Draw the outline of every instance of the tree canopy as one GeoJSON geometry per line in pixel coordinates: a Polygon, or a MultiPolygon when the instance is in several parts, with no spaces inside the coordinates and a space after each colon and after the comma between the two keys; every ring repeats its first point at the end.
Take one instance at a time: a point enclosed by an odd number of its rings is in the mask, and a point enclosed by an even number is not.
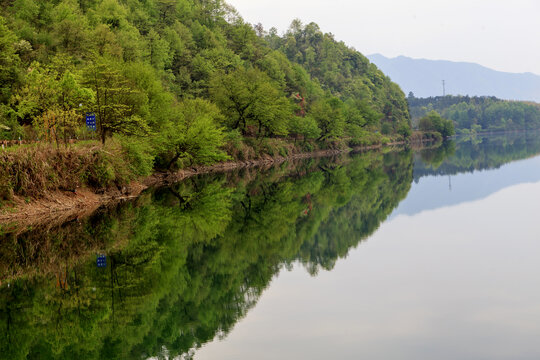
{"type": "Polygon", "coordinates": [[[422,131],[427,132],[434,131],[440,133],[443,138],[451,136],[455,134],[453,121],[444,119],[436,111],[432,111],[423,117],[419,119],[418,124],[418,128],[422,131]]]}
{"type": "Polygon", "coordinates": [[[492,97],[483,97],[453,96],[449,95],[444,97],[434,97],[422,99],[413,96],[408,98],[413,119],[416,122],[425,115],[431,111],[436,111],[446,118],[453,121],[458,132],[463,133],[486,131],[500,131],[517,130],[536,129],[540,128],[540,105],[535,103],[503,100],[492,97]]]}
{"type": "Polygon", "coordinates": [[[132,137],[150,151],[156,165],[165,165],[164,159],[183,158],[194,164],[224,159],[210,154],[221,154],[230,134],[238,131],[245,137],[274,137],[326,141],[342,140],[350,144],[384,140],[381,131],[384,126],[384,136],[402,138],[410,135],[410,118],[403,92],[360,53],[320,31],[316,24],[304,25],[294,19],[289,30],[280,37],[274,29],[267,31],[259,25],[253,26],[245,22],[233,8],[222,1],[182,0],[47,0],[41,1],[16,0],[0,3],[0,123],[5,124],[0,136],[34,140],[52,132],[60,138],[93,136],[85,130],[84,113],[96,113],[97,137],[103,142],[117,135],[132,137]],[[212,104],[214,116],[201,116],[188,125],[182,115],[195,99],[212,104]]]}

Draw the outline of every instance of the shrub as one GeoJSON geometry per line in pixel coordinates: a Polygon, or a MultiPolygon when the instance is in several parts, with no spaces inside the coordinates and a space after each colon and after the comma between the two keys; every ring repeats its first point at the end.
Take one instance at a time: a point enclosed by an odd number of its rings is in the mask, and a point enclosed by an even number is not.
{"type": "Polygon", "coordinates": [[[387,123],[384,123],[381,128],[381,132],[383,135],[387,135],[391,133],[392,132],[392,128],[391,124],[387,123]]]}
{"type": "Polygon", "coordinates": [[[407,125],[405,124],[403,124],[398,128],[397,133],[400,135],[405,138],[409,138],[411,136],[412,132],[411,128],[407,125]]]}
{"type": "Polygon", "coordinates": [[[152,174],[154,165],[154,150],[150,144],[151,139],[145,138],[137,138],[122,136],[118,136],[122,148],[131,171],[134,175],[141,176],[147,176],[152,174]]]}

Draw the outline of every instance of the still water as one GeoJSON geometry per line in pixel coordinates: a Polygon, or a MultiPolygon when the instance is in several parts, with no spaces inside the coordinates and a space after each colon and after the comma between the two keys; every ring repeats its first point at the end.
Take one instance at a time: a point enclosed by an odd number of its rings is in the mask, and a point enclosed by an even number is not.
{"type": "Polygon", "coordinates": [[[540,330],[540,142],[538,134],[461,139],[415,153],[409,150],[368,153],[330,159],[311,160],[264,170],[250,170],[191,179],[168,188],[150,190],[134,202],[106,206],[89,217],[29,226],[3,226],[0,245],[0,359],[131,359],[140,358],[251,359],[538,359],[540,330]],[[106,267],[97,267],[97,255],[106,255],[106,267]]]}

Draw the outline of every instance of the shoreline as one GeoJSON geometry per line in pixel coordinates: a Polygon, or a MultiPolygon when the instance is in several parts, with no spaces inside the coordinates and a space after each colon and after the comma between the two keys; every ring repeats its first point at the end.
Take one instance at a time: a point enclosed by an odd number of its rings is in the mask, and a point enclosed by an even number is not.
{"type": "Polygon", "coordinates": [[[137,198],[145,190],[153,187],[168,186],[194,176],[215,173],[222,173],[240,169],[258,167],[269,167],[281,164],[285,162],[304,159],[334,156],[351,153],[359,153],[387,148],[405,146],[406,142],[393,142],[395,143],[381,144],[343,149],[320,150],[304,153],[297,153],[286,157],[278,156],[273,157],[269,156],[255,160],[222,162],[206,166],[199,166],[188,169],[183,169],[173,172],[156,173],[138,181],[134,181],[120,190],[111,189],[99,194],[86,188],[79,189],[75,192],[65,191],[52,191],[42,198],[27,200],[16,197],[12,206],[7,206],[0,210],[0,225],[8,225],[13,224],[29,226],[46,222],[57,223],[69,221],[91,214],[100,207],[118,201],[124,201],[137,198]]]}

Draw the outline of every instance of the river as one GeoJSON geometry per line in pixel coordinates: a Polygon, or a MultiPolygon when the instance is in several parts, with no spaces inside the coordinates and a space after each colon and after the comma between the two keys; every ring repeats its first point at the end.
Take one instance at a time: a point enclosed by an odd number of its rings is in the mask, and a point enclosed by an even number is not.
{"type": "Polygon", "coordinates": [[[288,163],[269,169],[251,169],[192,178],[168,188],[151,189],[134,201],[109,205],[86,217],[28,227],[4,226],[0,234],[0,359],[133,359],[137,358],[222,359],[538,359],[540,355],[540,288],[537,283],[540,272],[540,139],[536,133],[456,139],[423,151],[391,150],[288,163]]]}

